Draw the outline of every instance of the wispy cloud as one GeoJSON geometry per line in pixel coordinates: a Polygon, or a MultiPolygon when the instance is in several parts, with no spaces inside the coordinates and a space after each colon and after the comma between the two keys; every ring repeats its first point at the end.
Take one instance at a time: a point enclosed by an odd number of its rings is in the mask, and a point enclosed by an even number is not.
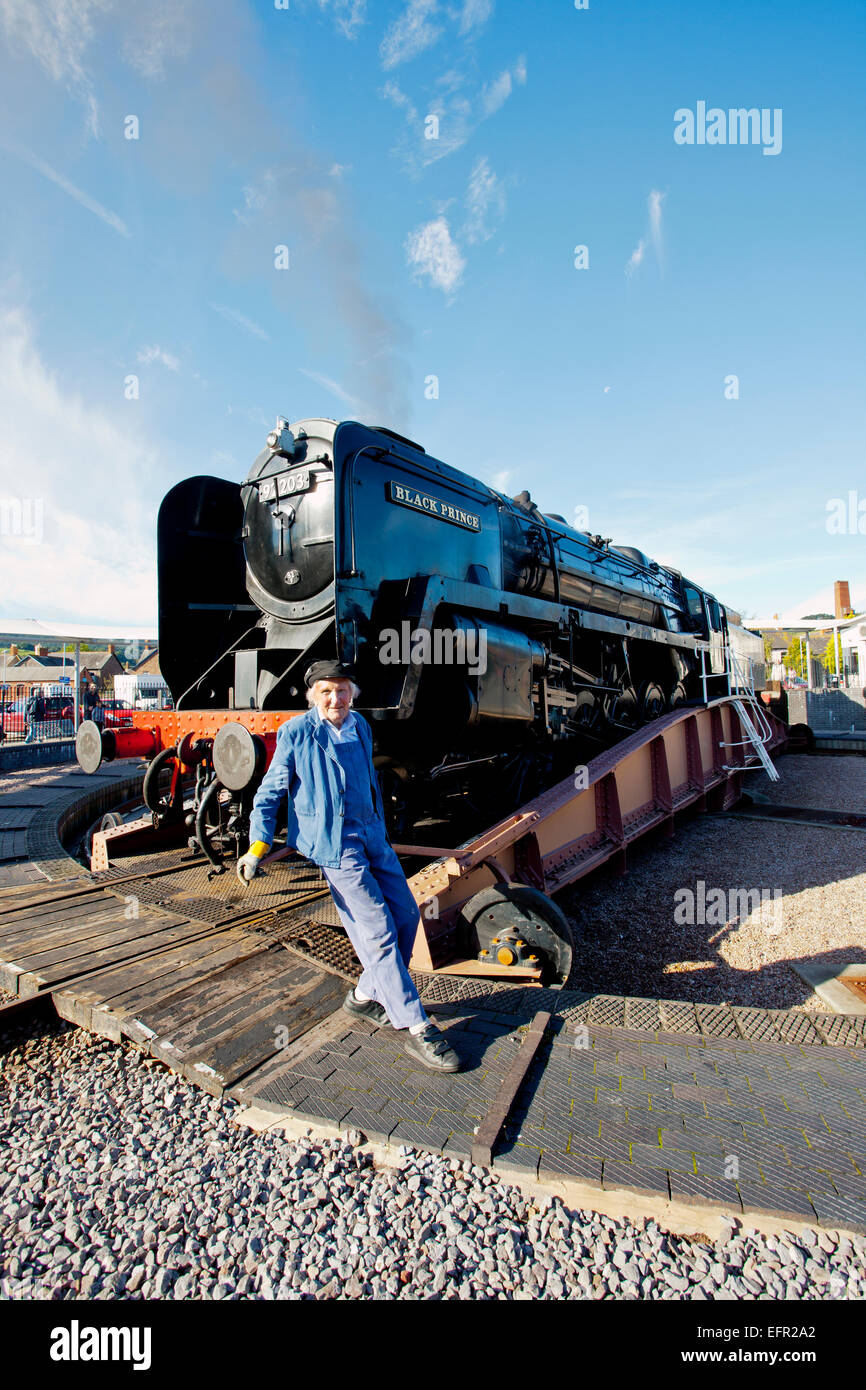
{"type": "Polygon", "coordinates": [[[131,233],[125,222],[116,214],[83,191],[64,176],[31,152],[11,146],[7,148],[52,182],[82,206],[99,218],[114,230],[124,237],[130,237],[131,233]]]}
{"type": "Polygon", "coordinates": [[[662,203],[666,195],[658,190],[651,190],[648,199],[648,207],[650,231],[650,236],[657,254],[660,254],[662,239],[661,233],[662,203]]]}
{"type": "Polygon", "coordinates": [[[369,407],[361,400],[346,390],[336,381],[325,375],[302,367],[297,369],[305,376],[328,391],[339,400],[348,405],[355,411],[361,413],[369,413],[369,407]]]}
{"type": "Polygon", "coordinates": [[[354,39],[366,20],[366,12],[367,0],[301,0],[302,4],[316,3],[320,11],[330,15],[337,29],[347,38],[354,39]]]}
{"type": "Polygon", "coordinates": [[[512,69],[506,69],[490,84],[485,86],[482,93],[481,106],[485,119],[500,109],[511,94],[515,84],[525,85],[527,77],[527,72],[525,60],[522,55],[512,69]]]}
{"type": "Polygon", "coordinates": [[[625,268],[626,275],[631,277],[643,262],[648,245],[651,244],[659,266],[662,265],[663,248],[662,231],[662,204],[667,194],[653,188],[648,196],[647,202],[648,216],[648,227],[647,236],[641,239],[631,254],[625,268]]]}
{"type": "Polygon", "coordinates": [[[417,228],[410,234],[405,245],[408,262],[417,281],[427,277],[432,285],[450,296],[460,283],[466,262],[452,238],[448,223],[444,215],[417,228]]]}
{"type": "Polygon", "coordinates": [[[137,355],[137,361],[143,365],[148,366],[158,362],[172,372],[179,372],[180,362],[178,358],[157,345],[141,347],[137,355]]]}
{"type": "Polygon", "coordinates": [[[497,225],[505,215],[506,198],[502,182],[492,170],[486,157],[481,157],[476,162],[470,175],[466,198],[467,217],[462,233],[470,244],[486,241],[493,236],[497,225]]]}
{"type": "Polygon", "coordinates": [[[630,276],[634,273],[644,260],[646,248],[646,241],[642,238],[632,252],[626,265],[626,274],[630,276]]]}
{"type": "Polygon", "coordinates": [[[261,327],[238,311],[227,306],[209,301],[209,307],[220,315],[228,322],[234,326],[239,328],[248,334],[264,341],[270,341],[270,335],[261,327]]]}
{"type": "Polygon", "coordinates": [[[163,79],[168,61],[185,59],[193,46],[196,33],[197,21],[192,0],[148,0],[147,5],[131,5],[124,7],[124,18],[128,27],[123,37],[123,58],[130,66],[146,78],[154,80],[163,79]]]}
{"type": "Polygon", "coordinates": [[[517,87],[527,84],[526,59],[521,55],[510,68],[505,69],[489,83],[473,84],[459,68],[450,68],[442,73],[419,100],[413,99],[392,79],[388,79],[380,94],[403,112],[407,128],[393,152],[402,158],[407,170],[413,174],[462,148],[481,124],[499,111],[517,87]],[[437,138],[428,138],[426,118],[436,115],[439,127],[437,138]]]}
{"type": "Polygon", "coordinates": [[[405,113],[408,122],[414,126],[418,123],[418,111],[411,99],[400,88],[397,83],[389,79],[385,84],[382,90],[382,95],[405,113]]]}
{"type": "Polygon", "coordinates": [[[380,55],[383,67],[388,70],[413,58],[434,44],[442,34],[442,26],[434,23],[433,18],[439,11],[438,0],[409,0],[406,10],[388,29],[380,45],[380,55]]]}
{"type": "Polygon", "coordinates": [[[56,82],[62,83],[85,107],[88,134],[99,135],[100,113],[94,83],[85,65],[86,54],[101,30],[107,31],[109,23],[119,37],[124,61],[147,78],[162,78],[167,59],[186,57],[196,33],[194,10],[202,7],[199,0],[150,0],[144,5],[121,5],[118,0],[0,0],[0,19],[12,50],[30,55],[56,82]]]}
{"type": "MultiPolygon", "coordinates": [[[[438,217],[415,229],[406,241],[407,260],[416,280],[428,279],[432,285],[451,297],[460,285],[467,262],[459,243],[453,234],[443,212],[438,217]]],[[[505,214],[505,191],[503,183],[493,171],[487,158],[482,156],[475,163],[470,174],[465,197],[466,216],[460,229],[460,237],[464,244],[471,246],[487,241],[492,237],[505,214]]]]}
{"type": "Polygon", "coordinates": [[[464,0],[463,9],[460,17],[459,28],[460,34],[466,34],[486,23],[494,10],[494,0],[464,0]]]}
{"type": "Polygon", "coordinates": [[[84,103],[87,113],[86,121],[89,134],[98,135],[99,123],[98,105],[91,80],[84,67],[84,57],[93,37],[96,21],[111,8],[112,0],[67,0],[54,4],[34,4],[32,0],[0,0],[0,17],[11,48],[33,57],[55,81],[61,82],[84,103]]]}

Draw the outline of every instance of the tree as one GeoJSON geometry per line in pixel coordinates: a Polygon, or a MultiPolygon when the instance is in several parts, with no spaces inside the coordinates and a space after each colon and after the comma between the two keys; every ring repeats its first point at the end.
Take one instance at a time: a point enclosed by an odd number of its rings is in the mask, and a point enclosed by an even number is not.
{"type": "Polygon", "coordinates": [[[806,655],[805,646],[799,637],[794,637],[785,655],[785,665],[797,675],[806,678],[806,655]]]}
{"type": "Polygon", "coordinates": [[[828,672],[835,675],[837,668],[837,654],[838,656],[838,670],[841,676],[844,672],[844,662],[841,641],[841,637],[837,634],[834,644],[832,637],[829,642],[822,658],[823,665],[828,672]]]}

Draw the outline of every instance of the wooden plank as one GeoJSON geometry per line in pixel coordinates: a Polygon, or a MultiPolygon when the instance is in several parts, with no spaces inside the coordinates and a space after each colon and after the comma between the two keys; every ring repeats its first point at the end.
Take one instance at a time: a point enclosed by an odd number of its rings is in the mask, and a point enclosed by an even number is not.
{"type": "MultiPolygon", "coordinates": [[[[93,915],[112,909],[122,913],[126,906],[125,900],[109,894],[100,894],[66,904],[61,904],[43,908],[25,909],[18,914],[0,919],[0,940],[11,939],[29,931],[49,931],[53,926],[65,923],[73,926],[77,921],[83,922],[93,915]]],[[[139,899],[140,907],[155,907],[161,904],[145,904],[139,899]]]]}
{"type": "MultiPolygon", "coordinates": [[[[232,989],[230,997],[222,997],[216,1005],[191,1017],[183,1024],[170,1030],[160,1029],[150,1046],[150,1053],[174,1064],[186,1056],[199,1057],[204,1050],[231,1035],[258,1017],[258,1013],[273,1006],[282,1010],[282,1019],[288,1026],[292,1011],[301,997],[320,982],[323,972],[315,967],[296,962],[288,962],[285,953],[275,953],[269,968],[275,969],[280,956],[284,964],[280,973],[271,977],[268,983],[261,983],[240,993],[232,989]]],[[[234,972],[225,972],[223,980],[227,996],[232,981],[226,977],[234,972]]]]}
{"type": "Polygon", "coordinates": [[[194,944],[168,948],[153,953],[140,961],[112,966],[89,977],[78,993],[81,999],[92,1004],[113,1005],[115,1000],[128,1000],[135,1008],[142,997],[162,999],[175,992],[176,972],[189,963],[233,943],[239,948],[246,947],[246,954],[253,954],[268,949],[264,940],[230,927],[218,927],[213,936],[202,937],[194,944]]]}
{"type": "Polygon", "coordinates": [[[14,995],[19,994],[19,985],[23,972],[13,965],[0,963],[0,987],[14,995]]]}
{"type": "Polygon", "coordinates": [[[98,949],[138,928],[141,934],[146,934],[145,929],[153,930],[152,922],[163,922],[163,915],[153,910],[141,912],[137,919],[125,919],[122,909],[115,907],[94,915],[79,923],[59,923],[33,934],[25,934],[17,941],[2,943],[2,955],[9,963],[24,964],[44,962],[47,955],[52,960],[83,954],[92,949],[98,949]]]}
{"type": "Polygon", "coordinates": [[[109,912],[122,914],[125,906],[120,900],[107,895],[101,899],[92,899],[71,909],[60,908],[44,913],[36,913],[32,917],[26,914],[14,921],[4,922],[0,926],[0,952],[7,948],[11,951],[19,941],[39,936],[48,935],[53,931],[66,929],[73,931],[78,926],[84,926],[94,918],[109,912]]]}
{"type": "Polygon", "coordinates": [[[148,955],[165,946],[213,934],[213,926],[202,929],[205,924],[180,920],[162,930],[144,938],[136,937],[100,951],[49,966],[41,964],[30,971],[20,973],[17,992],[22,995],[39,992],[43,988],[56,989],[71,982],[94,974],[110,965],[148,955]]]}
{"type": "Polygon", "coordinates": [[[232,929],[226,929],[226,934],[216,938],[217,947],[200,964],[169,978],[160,975],[110,1000],[110,1007],[126,1017],[135,1016],[136,1021],[145,1013],[162,1006],[173,1007],[178,1003],[178,999],[188,988],[268,951],[268,945],[247,933],[234,933],[232,929]]]}
{"type": "MultiPolygon", "coordinates": [[[[26,970],[58,965],[65,960],[77,960],[126,941],[144,941],[156,931],[160,931],[171,924],[171,917],[166,917],[161,913],[143,913],[133,922],[127,922],[115,913],[105,922],[97,924],[95,933],[83,926],[80,934],[74,931],[35,942],[15,956],[14,965],[24,966],[26,970]]],[[[174,922],[188,922],[189,918],[177,916],[174,922]]],[[[207,924],[213,932],[213,924],[207,924]]]]}
{"type": "Polygon", "coordinates": [[[74,984],[64,1003],[64,1017],[116,1042],[125,1035],[140,1044],[153,1035],[153,1030],[141,1025],[136,1016],[139,1011],[157,1002],[166,1002],[191,984],[265,949],[264,944],[256,942],[252,936],[227,929],[213,938],[201,938],[187,945],[168,949],[94,977],[95,985],[74,984]],[[122,981],[127,987],[118,990],[122,981]]]}
{"type": "Polygon", "coordinates": [[[5,903],[7,899],[12,901],[40,887],[46,894],[54,896],[66,892],[98,887],[85,876],[73,883],[65,879],[62,883],[49,879],[40,873],[38,883],[5,887],[0,890],[0,904],[5,903]]]}
{"type": "Polygon", "coordinates": [[[0,888],[0,920],[11,914],[22,910],[28,906],[43,906],[47,907],[76,898],[85,898],[105,891],[101,886],[90,884],[88,880],[54,884],[44,879],[39,883],[31,883],[0,888]]]}
{"type": "Polygon", "coordinates": [[[171,1002],[159,1002],[146,1011],[138,1010],[138,1017],[159,1036],[173,1035],[192,1025],[201,1017],[209,1017],[213,1012],[231,1006],[234,999],[263,988],[276,978],[289,974],[296,963],[277,947],[270,946],[266,951],[242,962],[207,981],[193,986],[179,994],[171,1002]]]}
{"type": "Polygon", "coordinates": [[[480,1123],[471,1146],[472,1163],[489,1168],[492,1158],[492,1151],[504,1122],[523,1081],[552,1016],[551,1012],[539,1012],[534,1018],[509,1069],[503,1079],[495,1099],[480,1123]]]}
{"type": "MultiPolygon", "coordinates": [[[[100,898],[108,900],[112,897],[103,888],[94,888],[62,894],[48,892],[34,893],[32,898],[6,903],[0,902],[0,931],[12,926],[19,920],[28,920],[34,916],[75,911],[100,898]]],[[[32,888],[37,885],[25,885],[32,888]]]]}
{"type": "Polygon", "coordinates": [[[294,1003],[290,1013],[286,1014],[285,1003],[278,1003],[250,1018],[245,1025],[213,1040],[198,1056],[185,1058],[179,1065],[182,1073],[211,1094],[218,1095],[282,1050],[286,1044],[302,1035],[341,1006],[345,993],[345,982],[339,977],[321,972],[319,981],[294,1003]]]}

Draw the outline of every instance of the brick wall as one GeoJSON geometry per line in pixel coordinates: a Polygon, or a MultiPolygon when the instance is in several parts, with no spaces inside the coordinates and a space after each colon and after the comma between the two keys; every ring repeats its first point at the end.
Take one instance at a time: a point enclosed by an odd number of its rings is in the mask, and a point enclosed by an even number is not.
{"type": "Polygon", "coordinates": [[[814,693],[801,690],[788,691],[788,720],[790,724],[805,723],[815,730],[826,731],[848,732],[853,724],[855,731],[866,730],[866,705],[861,691],[855,690],[848,691],[834,690],[814,693]]]}

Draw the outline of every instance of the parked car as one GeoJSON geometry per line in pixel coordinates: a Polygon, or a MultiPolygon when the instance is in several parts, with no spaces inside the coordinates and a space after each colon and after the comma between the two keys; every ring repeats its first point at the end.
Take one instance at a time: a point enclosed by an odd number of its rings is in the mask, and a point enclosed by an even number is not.
{"type": "Polygon", "coordinates": [[[6,735],[15,734],[24,735],[27,731],[28,723],[25,713],[27,700],[4,700],[0,709],[0,725],[6,735]]]}
{"type": "MultiPolygon", "coordinates": [[[[43,696],[44,718],[37,732],[37,736],[46,737],[71,737],[74,731],[73,718],[73,705],[67,696],[43,696]]],[[[16,735],[23,737],[29,732],[30,722],[27,712],[29,699],[5,700],[0,709],[0,726],[5,736],[16,735]]]]}
{"type": "Polygon", "coordinates": [[[110,698],[101,701],[104,714],[103,724],[105,728],[128,727],[132,725],[132,706],[126,701],[114,698],[110,698]]]}
{"type": "Polygon", "coordinates": [[[66,695],[43,696],[46,721],[72,721],[74,716],[74,702],[66,695]]]}

